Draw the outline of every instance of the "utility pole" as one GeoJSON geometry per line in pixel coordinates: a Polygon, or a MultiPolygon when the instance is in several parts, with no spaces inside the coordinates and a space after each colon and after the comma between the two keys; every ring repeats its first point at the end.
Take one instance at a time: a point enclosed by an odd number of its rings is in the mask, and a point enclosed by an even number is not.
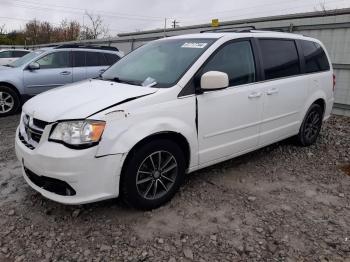
{"type": "Polygon", "coordinates": [[[172,27],[175,28],[179,26],[179,21],[176,21],[176,19],[172,21],[172,27]]]}
{"type": "Polygon", "coordinates": [[[164,29],[164,37],[166,37],[166,32],[167,22],[167,18],[165,18],[164,29]]]}

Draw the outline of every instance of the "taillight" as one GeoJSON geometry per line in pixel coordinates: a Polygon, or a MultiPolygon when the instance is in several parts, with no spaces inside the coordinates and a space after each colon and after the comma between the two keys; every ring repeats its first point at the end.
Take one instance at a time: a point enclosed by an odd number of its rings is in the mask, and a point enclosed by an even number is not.
{"type": "Polygon", "coordinates": [[[333,75],[333,93],[335,91],[336,79],[336,77],[334,73],[333,75]]]}

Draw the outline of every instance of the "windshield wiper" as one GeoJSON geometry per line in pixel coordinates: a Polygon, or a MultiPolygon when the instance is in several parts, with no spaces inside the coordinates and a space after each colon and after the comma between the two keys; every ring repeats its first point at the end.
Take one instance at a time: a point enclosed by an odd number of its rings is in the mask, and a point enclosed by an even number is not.
{"type": "Polygon", "coordinates": [[[119,83],[123,83],[133,85],[140,85],[135,81],[125,80],[121,79],[118,77],[114,77],[113,79],[103,78],[102,79],[102,80],[111,81],[119,83]]]}

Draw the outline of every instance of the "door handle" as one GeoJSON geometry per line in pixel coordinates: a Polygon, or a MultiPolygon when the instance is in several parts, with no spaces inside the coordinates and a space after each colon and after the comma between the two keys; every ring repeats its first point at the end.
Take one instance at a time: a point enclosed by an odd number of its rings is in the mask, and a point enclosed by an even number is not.
{"type": "Polygon", "coordinates": [[[107,69],[103,69],[99,70],[100,74],[104,73],[106,70],[107,69]]]}
{"type": "Polygon", "coordinates": [[[276,88],[272,88],[268,90],[267,91],[267,95],[271,95],[276,94],[280,91],[276,88]]]}
{"type": "Polygon", "coordinates": [[[64,75],[70,75],[72,73],[68,71],[64,71],[59,74],[64,75]]]}
{"type": "Polygon", "coordinates": [[[262,93],[260,92],[253,92],[247,97],[251,99],[256,98],[260,98],[262,95],[262,93]]]}

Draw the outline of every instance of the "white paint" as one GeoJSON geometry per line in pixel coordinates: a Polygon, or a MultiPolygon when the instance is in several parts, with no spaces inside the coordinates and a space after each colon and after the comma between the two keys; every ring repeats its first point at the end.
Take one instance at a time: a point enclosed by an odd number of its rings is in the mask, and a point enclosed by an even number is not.
{"type": "Polygon", "coordinates": [[[216,89],[225,88],[229,86],[229,81],[228,76],[226,73],[215,71],[211,71],[202,75],[201,80],[201,88],[204,90],[214,90],[216,89]]]}
{"type": "MultiPolygon", "coordinates": [[[[40,142],[34,150],[27,149],[18,138],[18,132],[23,131],[23,122],[19,127],[16,138],[16,151],[19,159],[36,174],[48,176],[69,182],[77,192],[76,196],[64,197],[48,192],[35,186],[25,177],[29,184],[46,197],[59,202],[70,204],[85,203],[118,196],[120,172],[127,154],[136,143],[149,136],[162,132],[174,132],[182,135],[187,141],[190,147],[190,161],[188,173],[248,152],[288,137],[297,134],[307,110],[314,101],[320,98],[326,100],[325,120],[329,117],[333,104],[332,77],[333,69],[328,72],[298,76],[237,86],[179,97],[180,92],[208,58],[214,52],[223,44],[230,40],[242,37],[270,37],[314,40],[323,45],[318,41],[298,35],[269,32],[255,33],[201,34],[173,37],[186,39],[217,38],[216,42],[210,46],[173,87],[162,89],[129,85],[96,80],[85,81],[44,93],[28,101],[23,108],[23,113],[48,122],[70,119],[84,119],[90,115],[90,119],[106,121],[106,127],[99,145],[85,150],[70,149],[63,145],[47,141],[52,125],[47,125],[40,142]],[[198,103],[198,134],[196,126],[196,103],[198,103]],[[114,104],[136,97],[140,98],[117,105],[114,104]]],[[[223,87],[229,85],[222,73],[212,72],[202,79],[202,87],[223,87]]]]}

